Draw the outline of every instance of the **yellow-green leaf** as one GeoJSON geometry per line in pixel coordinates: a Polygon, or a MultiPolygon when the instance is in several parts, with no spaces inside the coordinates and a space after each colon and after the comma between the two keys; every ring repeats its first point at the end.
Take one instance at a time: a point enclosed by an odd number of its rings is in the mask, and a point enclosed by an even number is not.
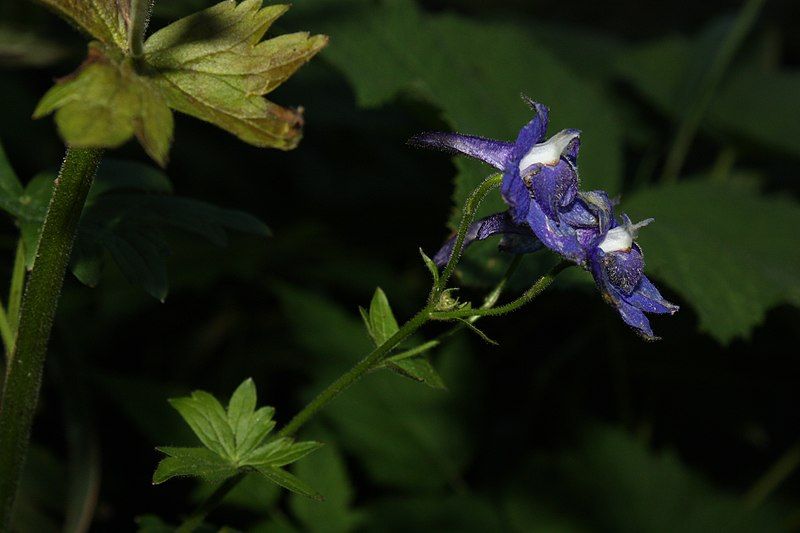
{"type": "Polygon", "coordinates": [[[43,4],[96,39],[106,44],[117,46],[121,50],[125,50],[127,46],[128,22],[130,11],[130,0],[38,0],[43,4]]]}
{"type": "Polygon", "coordinates": [[[91,43],[87,59],[75,74],[61,80],[45,94],[34,112],[34,118],[39,118],[55,111],[56,123],[63,138],[69,145],[111,148],[119,146],[135,135],[148,154],[162,166],[166,163],[173,133],[173,118],[159,87],[148,78],[138,74],[129,62],[115,58],[107,49],[95,43],[91,43]]]}
{"type": "Polygon", "coordinates": [[[261,0],[246,0],[240,3],[233,0],[225,0],[217,5],[179,20],[153,34],[145,43],[145,61],[172,108],[217,125],[252,145],[285,149],[294,148],[300,140],[303,121],[301,110],[284,109],[262,97],[287,79],[326,45],[328,37],[300,32],[261,41],[269,26],[289,8],[282,5],[261,7],[261,0]]]}

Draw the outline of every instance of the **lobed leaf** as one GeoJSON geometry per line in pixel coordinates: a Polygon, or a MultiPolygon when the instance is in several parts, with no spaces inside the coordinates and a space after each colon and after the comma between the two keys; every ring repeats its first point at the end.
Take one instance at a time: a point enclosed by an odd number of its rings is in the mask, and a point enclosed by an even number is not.
{"type": "Polygon", "coordinates": [[[274,483],[290,491],[313,500],[321,501],[324,500],[323,496],[307,484],[287,471],[277,468],[266,466],[256,466],[255,469],[262,475],[274,483]]]}
{"type": "Polygon", "coordinates": [[[236,448],[233,431],[228,421],[227,416],[222,406],[214,396],[204,391],[194,391],[190,397],[171,399],[170,403],[180,414],[204,446],[226,459],[234,459],[236,448]]]}
{"type": "Polygon", "coordinates": [[[118,147],[135,136],[149,155],[162,166],[166,165],[174,127],[172,114],[158,86],[149,78],[139,75],[130,62],[122,62],[97,43],[92,43],[86,60],[76,73],[60,80],[44,95],[34,112],[34,118],[40,118],[54,112],[57,126],[61,135],[69,145],[83,147],[118,147]]]}
{"type": "Polygon", "coordinates": [[[327,37],[296,33],[261,41],[269,26],[289,8],[283,5],[261,7],[261,0],[245,0],[239,4],[233,0],[226,0],[214,6],[184,18],[156,32],[145,42],[145,60],[153,71],[154,79],[163,90],[170,107],[223,128],[250,144],[287,150],[295,147],[301,138],[302,110],[285,109],[268,101],[262,97],[289,78],[298,68],[308,61],[327,44],[327,37]]]}
{"type": "Polygon", "coordinates": [[[238,451],[251,426],[251,422],[256,406],[257,398],[255,385],[253,379],[248,377],[234,392],[229,401],[227,409],[227,416],[228,422],[235,436],[235,446],[238,451]]]}
{"type": "Polygon", "coordinates": [[[217,483],[235,475],[237,471],[236,467],[219,455],[208,449],[197,447],[161,447],[156,448],[168,456],[160,461],[153,475],[153,484],[160,484],[174,477],[198,477],[213,483],[217,483]]]}

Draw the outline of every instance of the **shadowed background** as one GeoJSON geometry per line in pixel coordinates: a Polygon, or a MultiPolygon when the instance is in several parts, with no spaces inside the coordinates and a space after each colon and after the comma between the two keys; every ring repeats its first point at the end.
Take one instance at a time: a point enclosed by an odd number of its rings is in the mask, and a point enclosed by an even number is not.
{"type": "MultiPolygon", "coordinates": [[[[300,0],[271,33],[304,30],[331,35],[330,47],[269,98],[306,111],[305,137],[297,150],[288,153],[256,149],[209,125],[178,115],[170,164],[165,171],[176,194],[248,212],[268,223],[274,235],[267,239],[231,232],[225,247],[167,228],[169,294],[162,304],[130,281],[108,260],[98,287],[90,289],[69,276],[56,326],[18,519],[20,531],[49,531],[67,516],[75,532],[92,516],[94,531],[132,530],[135,516],[154,514],[173,524],[201,496],[191,480],[150,486],[158,445],[193,442],[166,399],[200,387],[225,397],[248,375],[256,379],[260,401],[276,406],[278,422],[285,422],[311,395],[367,352],[371,344],[356,312],[381,285],[401,321],[423,304],[430,280],[416,249],[433,253],[450,232],[454,205],[489,169],[404,145],[416,131],[439,129],[510,139],[529,118],[520,91],[551,107],[551,133],[566,126],[583,129],[580,169],[583,188],[603,188],[622,197],[621,209],[636,218],[657,217],[640,235],[649,273],[682,311],[652,320],[661,342],[647,344],[634,336],[582,275],[567,275],[535,303],[513,315],[481,322],[499,348],[464,332],[431,355],[449,390],[433,390],[394,375],[372,374],[329,407],[302,435],[331,444],[294,470],[329,498],[317,505],[249,480],[210,521],[248,531],[782,531],[800,528],[800,479],[792,474],[800,462],[798,329],[800,290],[798,171],[800,156],[800,38],[795,30],[800,7],[794,2],[739,3],[718,1],[678,6],[665,2],[537,2],[300,0]],[[676,178],[668,172],[678,136],[695,119],[676,178]],[[745,28],[729,59],[723,51],[738,27],[745,28]]],[[[10,162],[23,181],[58,166],[64,151],[51,119],[31,121],[31,112],[54,78],[68,74],[86,53],[82,37],[34,3],[1,0],[0,5],[0,137],[10,162]]],[[[509,262],[490,241],[470,250],[458,278],[463,297],[478,300],[509,262]]],[[[202,0],[158,1],[152,29],[213,3],[202,0]]],[[[511,288],[520,291],[547,267],[547,251],[526,259],[511,288]]],[[[17,232],[7,216],[0,231],[5,269],[10,273],[17,232]]],[[[131,143],[107,156],[153,164],[131,143]]],[[[494,197],[484,211],[501,206],[494,197]]]]}

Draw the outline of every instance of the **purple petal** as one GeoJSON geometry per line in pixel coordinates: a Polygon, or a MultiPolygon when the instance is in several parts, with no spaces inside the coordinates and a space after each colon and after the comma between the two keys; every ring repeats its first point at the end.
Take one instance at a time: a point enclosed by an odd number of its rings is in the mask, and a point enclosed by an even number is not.
{"type": "MultiPolygon", "coordinates": [[[[515,224],[508,211],[494,214],[473,223],[469,228],[465,237],[463,249],[465,249],[474,242],[486,239],[492,236],[501,234],[505,236],[500,249],[512,253],[529,253],[538,249],[542,246],[526,225],[515,224]]],[[[441,267],[447,263],[454,249],[456,239],[453,235],[436,254],[433,259],[436,264],[441,267]]]]}
{"type": "MultiPolygon", "coordinates": [[[[577,159],[580,147],[580,137],[576,137],[569,143],[562,153],[562,157],[564,158],[577,168],[577,159]]],[[[575,129],[570,129],[566,132],[580,134],[581,132],[575,129]]]]}
{"type": "Polygon", "coordinates": [[[575,230],[567,224],[555,221],[547,216],[537,202],[530,201],[526,219],[533,232],[542,242],[547,247],[566,258],[578,264],[583,264],[586,259],[586,254],[577,237],[575,230]]]}
{"type": "Polygon", "coordinates": [[[646,316],[641,310],[626,302],[625,300],[620,299],[613,302],[624,322],[630,326],[642,337],[647,340],[657,340],[660,338],[655,336],[650,325],[649,321],[646,316]]]}
{"type": "Polygon", "coordinates": [[[628,251],[618,251],[602,254],[601,261],[604,275],[610,284],[627,296],[631,294],[638,285],[642,277],[644,266],[643,256],[636,245],[628,251]]]}
{"type": "Polygon", "coordinates": [[[569,205],[575,198],[578,188],[578,178],[571,164],[561,159],[554,167],[538,164],[534,165],[528,169],[522,179],[523,183],[529,183],[535,199],[549,218],[560,220],[559,212],[560,208],[569,205]]]}
{"type": "Polygon", "coordinates": [[[417,135],[408,140],[408,144],[416,147],[437,149],[452,154],[460,154],[480,160],[502,171],[512,151],[514,144],[475,136],[443,132],[430,132],[417,135]]]}
{"type": "Polygon", "coordinates": [[[646,276],[642,276],[638,286],[633,293],[625,298],[631,304],[645,312],[660,314],[673,314],[679,310],[679,307],[665,300],[657,289],[649,280],[646,276]]]}
{"type": "Polygon", "coordinates": [[[524,144],[522,154],[526,153],[531,146],[544,140],[549,121],[549,108],[542,104],[534,101],[522,93],[521,97],[535,113],[533,119],[521,129],[515,145],[524,144]]]}

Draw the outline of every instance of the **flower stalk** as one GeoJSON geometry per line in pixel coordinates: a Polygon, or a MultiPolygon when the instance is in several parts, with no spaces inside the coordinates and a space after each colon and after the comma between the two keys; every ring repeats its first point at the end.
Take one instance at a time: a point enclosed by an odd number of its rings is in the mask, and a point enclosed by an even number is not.
{"type": "Polygon", "coordinates": [[[58,176],[55,182],[52,196],[43,225],[33,269],[30,273],[19,312],[19,324],[14,348],[9,357],[4,388],[0,405],[0,532],[9,531],[12,510],[28,447],[31,427],[38,400],[44,363],[53,322],[80,217],[102,155],[102,150],[86,148],[68,148],[58,176]]]}

